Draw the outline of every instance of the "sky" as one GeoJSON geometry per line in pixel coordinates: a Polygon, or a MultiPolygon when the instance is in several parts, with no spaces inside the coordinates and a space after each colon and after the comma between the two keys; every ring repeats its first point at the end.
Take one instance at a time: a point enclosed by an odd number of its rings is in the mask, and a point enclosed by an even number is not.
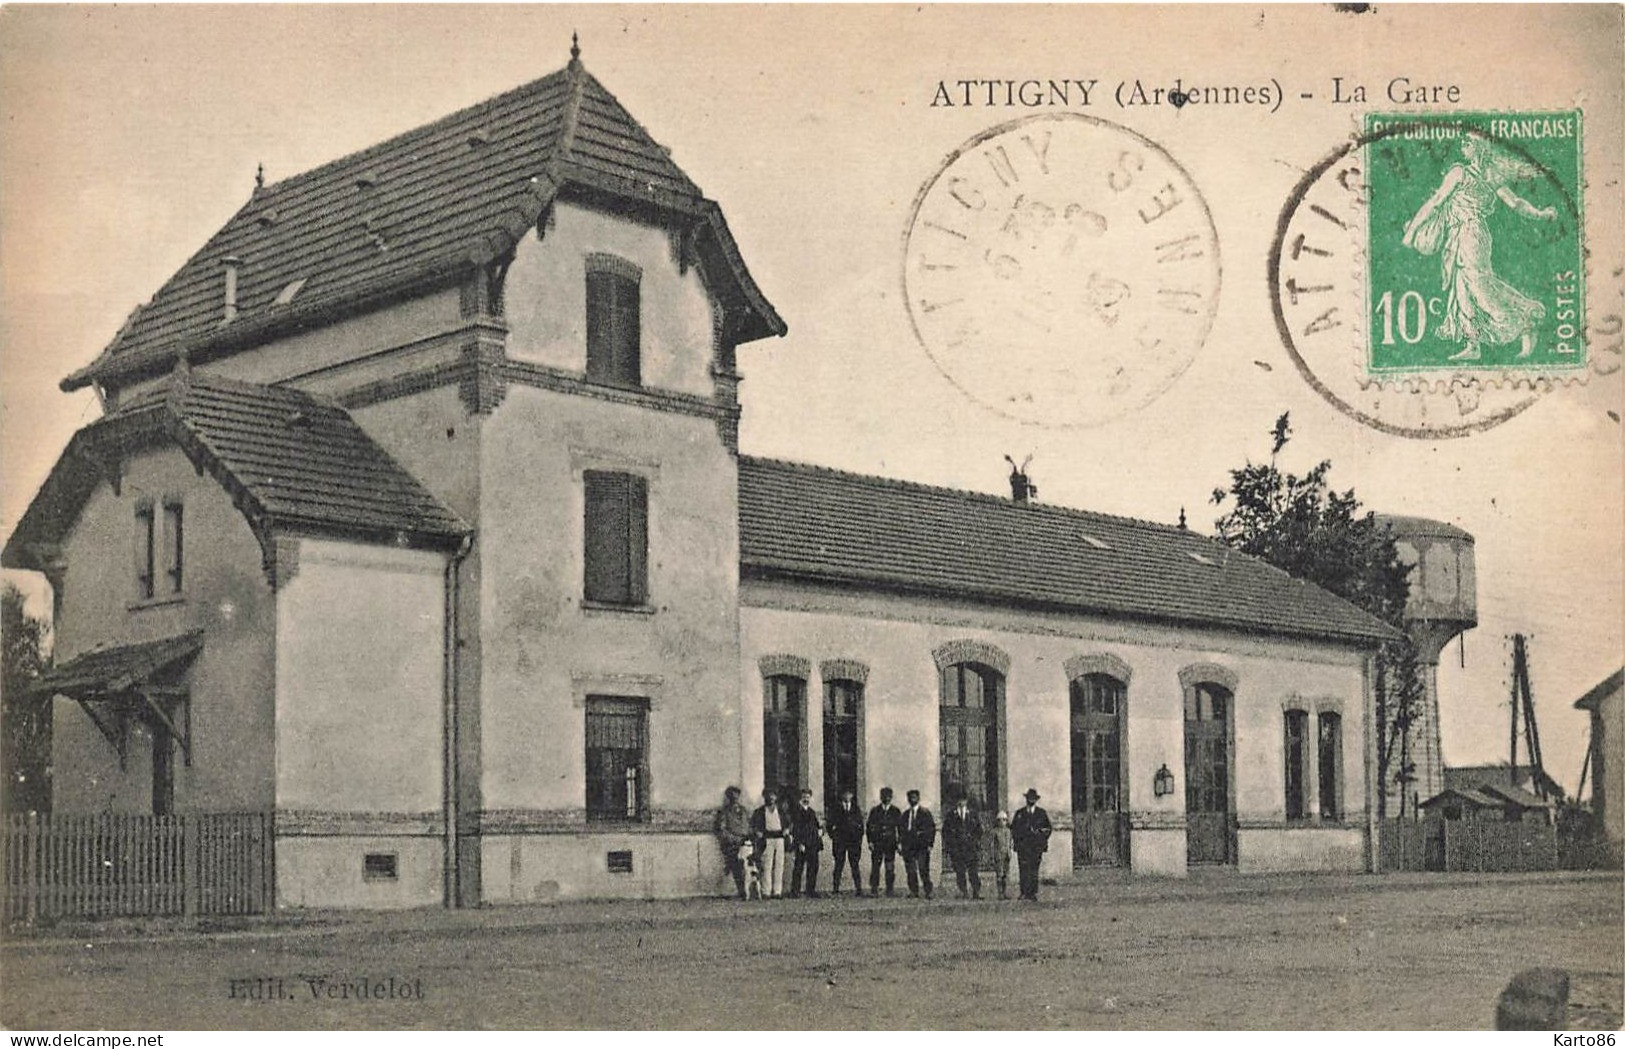
{"type": "MultiPolygon", "coordinates": [[[[1314,8],[743,7],[232,7],[0,8],[0,531],[8,535],[72,433],[100,414],[93,393],[61,394],[56,382],[97,355],[124,321],[249,197],[257,164],[277,181],[560,68],[578,30],[585,64],[723,210],[755,279],[789,324],[789,336],[741,347],[742,451],[982,491],[1007,492],[1005,456],[1028,457],[1043,501],[1173,523],[1183,508],[1195,528],[1212,529],[1210,494],[1243,461],[1267,457],[1273,420],[1290,410],[1295,433],[1282,464],[1298,471],[1330,458],[1332,483],[1377,510],[1447,520],[1476,536],[1479,624],[1448,650],[1439,674],[1444,755],[1450,764],[1505,761],[1510,634],[1529,634],[1533,688],[1548,771],[1572,791],[1579,778],[1587,723],[1571,702],[1623,663],[1625,482],[1619,373],[1556,389],[1514,419],[1474,436],[1426,441],[1382,434],[1329,406],[1298,375],[1273,324],[1265,261],[1282,205],[1301,174],[1358,128],[1368,107],[1332,101],[1358,83],[1378,97],[1393,78],[1457,87],[1465,109],[1582,109],[1585,114],[1590,316],[1594,325],[1618,324],[1622,292],[1619,10],[1480,8],[1471,35],[1454,31],[1460,12],[1382,7],[1371,17],[1314,8]],[[1150,138],[1183,166],[1210,209],[1224,271],[1213,322],[1186,372],[1151,404],[1087,429],[1025,423],[986,411],[943,377],[922,349],[902,301],[904,241],[916,195],[956,148],[997,123],[1043,111],[1002,105],[932,106],[939,83],[968,79],[1097,79],[1100,83],[1280,85],[1282,105],[1122,109],[1098,92],[1086,113],[1150,138]]],[[[39,594],[39,580],[7,573],[39,594]]]]}

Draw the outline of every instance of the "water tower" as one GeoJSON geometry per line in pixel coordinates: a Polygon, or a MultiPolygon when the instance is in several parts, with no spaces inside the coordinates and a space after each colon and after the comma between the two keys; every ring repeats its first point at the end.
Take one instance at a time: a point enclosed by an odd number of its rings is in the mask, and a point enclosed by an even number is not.
{"type": "MultiPolygon", "coordinates": [[[[1420,714],[1410,727],[1409,756],[1415,770],[1406,811],[1414,813],[1413,802],[1432,797],[1444,788],[1443,762],[1441,753],[1437,675],[1440,654],[1449,641],[1477,624],[1474,540],[1470,533],[1446,523],[1416,517],[1377,515],[1377,522],[1392,532],[1400,559],[1413,567],[1409,579],[1409,592],[1404,615],[1406,632],[1417,648],[1422,667],[1424,694],[1420,714]]],[[[1397,785],[1385,784],[1390,797],[1389,815],[1396,813],[1397,785]]]]}

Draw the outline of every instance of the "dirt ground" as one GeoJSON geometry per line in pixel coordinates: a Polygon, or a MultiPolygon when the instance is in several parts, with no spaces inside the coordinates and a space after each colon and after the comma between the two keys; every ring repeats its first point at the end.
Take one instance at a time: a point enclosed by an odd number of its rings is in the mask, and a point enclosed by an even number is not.
{"type": "Polygon", "coordinates": [[[1554,965],[1571,971],[1571,1028],[1620,1028],[1625,997],[1625,922],[1620,875],[1241,876],[1204,874],[1181,882],[1103,875],[1045,888],[1043,902],[934,900],[829,898],[741,904],[730,900],[588,903],[463,912],[314,917],[217,932],[114,926],[53,930],[36,939],[12,938],[0,951],[0,1022],[14,1030],[602,1028],[1482,1029],[1492,1025],[1496,996],[1516,971],[1554,965]],[[386,991],[390,977],[403,1001],[314,996],[309,977],[386,991]]]}

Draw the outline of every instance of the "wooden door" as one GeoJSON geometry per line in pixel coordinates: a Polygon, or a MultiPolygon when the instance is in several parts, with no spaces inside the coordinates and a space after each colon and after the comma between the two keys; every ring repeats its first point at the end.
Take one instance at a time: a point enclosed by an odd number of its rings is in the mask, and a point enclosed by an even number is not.
{"type": "Polygon", "coordinates": [[[1092,675],[1072,681],[1071,749],[1072,759],[1073,866],[1112,866],[1124,863],[1126,801],[1123,772],[1123,741],[1124,689],[1118,681],[1104,675],[1092,675]]]}
{"type": "Polygon", "coordinates": [[[1199,684],[1188,690],[1185,702],[1185,769],[1187,836],[1187,859],[1190,864],[1226,864],[1234,861],[1233,826],[1233,800],[1230,787],[1232,758],[1231,733],[1231,695],[1225,690],[1215,685],[1199,684]]]}

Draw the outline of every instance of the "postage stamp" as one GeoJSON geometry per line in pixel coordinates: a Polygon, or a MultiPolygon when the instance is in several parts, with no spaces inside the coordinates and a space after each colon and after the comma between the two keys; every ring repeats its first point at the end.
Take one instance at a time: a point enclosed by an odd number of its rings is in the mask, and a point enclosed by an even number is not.
{"type": "Polygon", "coordinates": [[[1586,364],[1580,111],[1367,115],[1366,180],[1368,196],[1368,369],[1378,375],[1496,370],[1546,372],[1583,369],[1586,364]]]}
{"type": "Polygon", "coordinates": [[[1371,117],[1366,130],[1341,142],[1303,174],[1282,207],[1267,265],[1271,302],[1283,344],[1309,387],[1344,414],[1383,433],[1428,440],[1478,433],[1516,417],[1556,386],[1586,382],[1592,372],[1607,373],[1587,350],[1578,112],[1554,113],[1371,117]]]}
{"type": "Polygon", "coordinates": [[[903,281],[910,321],[922,346],[944,376],[970,399],[1001,415],[1031,425],[1061,428],[1090,427],[1140,408],[1162,394],[1187,369],[1212,328],[1220,282],[1218,239],[1207,204],[1186,171],[1160,145],[1124,127],[1079,113],[1028,117],[989,128],[950,154],[916,197],[905,239],[903,281]]]}

